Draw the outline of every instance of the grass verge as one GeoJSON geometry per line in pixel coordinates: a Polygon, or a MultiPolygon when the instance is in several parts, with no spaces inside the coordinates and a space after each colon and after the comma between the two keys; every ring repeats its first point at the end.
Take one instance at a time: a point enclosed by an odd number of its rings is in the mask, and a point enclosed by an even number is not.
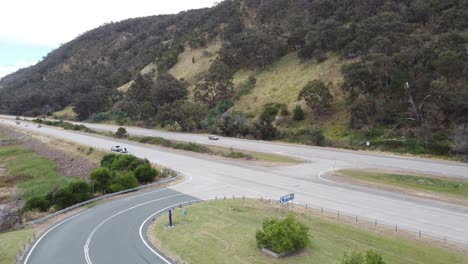
{"type": "Polygon", "coordinates": [[[462,198],[468,198],[468,181],[459,180],[444,178],[437,178],[429,176],[392,173],[375,172],[358,170],[341,170],[338,172],[342,175],[363,181],[387,185],[406,188],[433,193],[445,194],[455,196],[462,198]]]}
{"type": "Polygon", "coordinates": [[[303,162],[302,160],[295,158],[285,156],[281,155],[270,154],[227,148],[210,146],[189,142],[190,143],[168,140],[163,138],[157,137],[140,137],[132,136],[127,139],[134,141],[142,143],[155,145],[181,150],[199,153],[212,155],[224,157],[228,158],[250,160],[284,164],[298,164],[303,162]]]}
{"type": "Polygon", "coordinates": [[[61,187],[68,183],[71,179],[64,176],[57,172],[57,164],[47,159],[34,154],[34,152],[25,148],[18,146],[0,147],[0,163],[4,164],[6,169],[5,175],[0,177],[0,186],[4,187],[15,186],[19,187],[20,191],[20,196],[23,200],[27,200],[32,197],[46,195],[54,186],[61,187]]]}
{"type": "Polygon", "coordinates": [[[262,220],[267,217],[285,217],[290,211],[252,200],[226,200],[206,202],[187,207],[187,216],[181,216],[181,209],[177,209],[174,214],[174,228],[167,228],[167,217],[160,217],[149,230],[149,235],[157,245],[174,258],[179,257],[189,263],[289,263],[293,264],[306,263],[340,263],[345,252],[373,250],[382,254],[387,263],[397,264],[418,263],[430,264],[441,263],[467,263],[468,255],[426,243],[398,237],[388,237],[375,233],[358,229],[348,225],[337,223],[303,214],[297,214],[298,219],[308,225],[312,243],[306,250],[295,255],[282,259],[275,260],[262,254],[256,247],[255,232],[261,228],[262,220]]]}
{"type": "Polygon", "coordinates": [[[28,243],[30,237],[31,239],[36,230],[28,229],[22,229],[3,233],[0,234],[0,252],[1,250],[0,259],[0,264],[9,264],[14,263],[15,257],[23,246],[28,243]]]}

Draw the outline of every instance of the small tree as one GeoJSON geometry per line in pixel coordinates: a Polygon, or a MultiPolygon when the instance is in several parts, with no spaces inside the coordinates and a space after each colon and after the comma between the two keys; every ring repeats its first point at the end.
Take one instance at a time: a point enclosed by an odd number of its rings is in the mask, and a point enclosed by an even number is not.
{"type": "Polygon", "coordinates": [[[152,166],[148,163],[144,163],[146,164],[139,165],[135,170],[135,176],[140,183],[145,183],[154,181],[154,180],[158,175],[158,171],[151,167],[152,166]]]}
{"type": "Polygon", "coordinates": [[[121,127],[119,127],[116,132],[115,135],[118,138],[124,138],[128,136],[127,130],[125,128],[121,127]]]}
{"type": "Polygon", "coordinates": [[[82,180],[77,180],[70,183],[64,187],[60,188],[54,195],[53,199],[53,203],[59,208],[65,208],[73,205],[77,203],[85,201],[92,198],[91,189],[90,185],[82,180]]]}
{"type": "Polygon", "coordinates": [[[309,107],[314,110],[317,115],[320,115],[327,110],[327,109],[331,104],[333,100],[333,97],[328,87],[323,81],[319,80],[313,80],[305,85],[300,93],[298,98],[299,100],[304,99],[309,107]]]}
{"type": "Polygon", "coordinates": [[[92,171],[90,175],[91,180],[94,186],[94,190],[96,191],[100,191],[104,193],[108,192],[110,189],[110,184],[112,180],[113,180],[115,176],[113,172],[108,168],[104,167],[99,167],[92,171]]]}
{"type": "Polygon", "coordinates": [[[111,184],[110,188],[112,192],[116,192],[129,189],[134,188],[138,186],[138,182],[133,172],[126,172],[121,174],[113,180],[112,184],[111,184]]]}
{"type": "Polygon", "coordinates": [[[27,201],[24,207],[24,210],[31,210],[36,209],[42,212],[46,212],[50,207],[51,206],[50,202],[47,198],[46,196],[40,196],[38,197],[33,197],[27,200],[27,201]]]}
{"type": "Polygon", "coordinates": [[[278,253],[293,251],[305,248],[310,242],[310,238],[308,234],[308,227],[304,224],[298,221],[294,215],[290,214],[284,220],[274,219],[264,219],[263,224],[263,230],[257,230],[256,237],[257,245],[259,248],[264,247],[268,248],[278,253]]]}
{"type": "Polygon", "coordinates": [[[118,171],[130,171],[136,168],[141,163],[137,157],[132,155],[119,155],[114,161],[111,166],[110,168],[113,170],[118,171]]]}
{"type": "Polygon", "coordinates": [[[296,105],[296,106],[293,111],[293,120],[298,121],[304,120],[305,116],[304,112],[301,107],[300,105],[296,105]]]}
{"type": "Polygon", "coordinates": [[[110,168],[112,164],[119,156],[119,155],[112,153],[113,154],[108,154],[104,156],[101,160],[100,164],[103,168],[104,167],[110,168]]]}

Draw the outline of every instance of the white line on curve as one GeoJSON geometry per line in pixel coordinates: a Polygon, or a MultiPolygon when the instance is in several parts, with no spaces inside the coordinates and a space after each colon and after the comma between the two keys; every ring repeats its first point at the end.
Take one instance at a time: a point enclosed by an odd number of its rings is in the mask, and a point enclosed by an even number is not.
{"type": "Polygon", "coordinates": [[[143,243],[144,243],[146,247],[156,255],[162,260],[168,264],[171,264],[171,262],[166,259],[160,254],[156,251],[150,246],[148,244],[144,238],[142,232],[142,230],[147,221],[149,220],[156,215],[170,208],[178,206],[183,204],[195,202],[200,201],[198,200],[192,200],[190,201],[184,202],[172,205],[158,211],[149,216],[140,226],[139,231],[140,238],[143,243]]]}
{"type": "MultiPolygon", "coordinates": [[[[195,193],[203,190],[199,190],[194,192],[175,194],[177,195],[172,195],[161,198],[156,199],[142,203],[136,205],[131,207],[124,210],[122,210],[102,221],[99,225],[95,227],[88,237],[84,247],[85,261],[86,259],[87,264],[92,264],[92,262],[89,255],[89,247],[91,240],[94,235],[94,234],[100,227],[113,218],[121,214],[131,210],[147,204],[162,200],[179,196],[188,195],[191,193],[195,193]]],[[[207,189],[212,189],[216,187],[211,187],[209,188],[204,188],[207,189]]]]}
{"type": "Polygon", "coordinates": [[[85,211],[68,218],[61,222],[57,224],[45,232],[36,242],[28,253],[28,254],[24,262],[24,264],[28,264],[27,263],[32,253],[36,247],[39,243],[46,235],[57,227],[83,214],[91,211],[95,209],[90,209],[85,211]]]}
{"type": "Polygon", "coordinates": [[[92,238],[97,230],[103,225],[110,220],[119,215],[128,211],[147,204],[158,201],[162,200],[179,196],[186,195],[184,194],[177,194],[175,195],[167,196],[165,197],[153,200],[138,204],[129,208],[122,210],[102,221],[99,225],[95,227],[88,237],[84,247],[85,261],[86,259],[87,264],[92,264],[92,262],[89,255],[89,246],[92,238]]]}

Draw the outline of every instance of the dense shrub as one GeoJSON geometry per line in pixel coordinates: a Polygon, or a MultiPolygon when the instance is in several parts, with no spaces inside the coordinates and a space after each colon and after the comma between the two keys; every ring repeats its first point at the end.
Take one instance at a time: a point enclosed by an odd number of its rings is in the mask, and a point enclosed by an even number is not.
{"type": "Polygon", "coordinates": [[[304,112],[301,107],[302,106],[297,105],[296,106],[293,111],[293,120],[298,121],[304,120],[305,117],[304,112]]]}
{"type": "Polygon", "coordinates": [[[131,170],[131,167],[134,166],[135,162],[137,162],[138,158],[132,155],[119,155],[113,162],[111,166],[112,171],[113,170],[120,171],[131,170]]]}
{"type": "Polygon", "coordinates": [[[325,137],[323,134],[322,130],[318,129],[312,129],[310,132],[310,144],[318,146],[324,146],[325,144],[325,137]]]}
{"type": "Polygon", "coordinates": [[[50,201],[48,200],[46,196],[42,196],[38,197],[33,197],[27,200],[27,201],[24,207],[24,210],[32,210],[36,209],[42,212],[48,211],[51,205],[50,201]]]}
{"type": "Polygon", "coordinates": [[[92,171],[90,175],[91,180],[94,186],[94,191],[99,191],[105,193],[109,191],[110,191],[110,185],[115,176],[114,172],[112,172],[109,168],[105,167],[99,167],[92,171]]]}
{"type": "Polygon", "coordinates": [[[274,219],[265,219],[263,222],[263,230],[259,230],[255,233],[258,248],[265,247],[272,250],[277,253],[293,251],[305,248],[310,242],[310,238],[308,232],[308,227],[304,224],[298,221],[294,215],[290,214],[284,220],[274,219]]]}
{"type": "Polygon", "coordinates": [[[77,180],[79,181],[74,181],[70,183],[66,186],[59,189],[54,195],[53,200],[53,204],[57,206],[58,208],[62,209],[87,200],[92,198],[91,188],[89,184],[81,180],[77,180]]]}
{"type": "Polygon", "coordinates": [[[127,130],[125,128],[121,127],[119,127],[116,132],[115,135],[118,138],[124,138],[128,136],[127,130]]]}
{"type": "Polygon", "coordinates": [[[156,169],[152,168],[150,164],[149,163],[145,163],[140,165],[135,169],[135,176],[139,183],[146,183],[154,181],[154,179],[158,176],[159,172],[156,169]]]}
{"type": "Polygon", "coordinates": [[[124,172],[115,178],[110,186],[110,188],[112,192],[116,192],[133,188],[138,187],[138,185],[139,185],[134,173],[132,172],[124,172]]]}
{"type": "Polygon", "coordinates": [[[119,156],[120,155],[115,154],[111,153],[113,154],[108,154],[104,156],[101,160],[100,164],[103,168],[104,167],[110,168],[112,164],[119,156]]]}

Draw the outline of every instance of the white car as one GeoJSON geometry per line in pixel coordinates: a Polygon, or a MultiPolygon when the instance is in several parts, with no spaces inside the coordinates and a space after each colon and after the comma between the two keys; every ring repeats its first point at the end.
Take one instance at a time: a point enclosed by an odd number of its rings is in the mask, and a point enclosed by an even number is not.
{"type": "Polygon", "coordinates": [[[219,140],[219,137],[215,135],[211,135],[207,137],[211,140],[219,140]]]}
{"type": "Polygon", "coordinates": [[[111,151],[116,152],[122,152],[123,148],[121,146],[115,145],[117,146],[112,146],[111,149],[111,151]]]}

